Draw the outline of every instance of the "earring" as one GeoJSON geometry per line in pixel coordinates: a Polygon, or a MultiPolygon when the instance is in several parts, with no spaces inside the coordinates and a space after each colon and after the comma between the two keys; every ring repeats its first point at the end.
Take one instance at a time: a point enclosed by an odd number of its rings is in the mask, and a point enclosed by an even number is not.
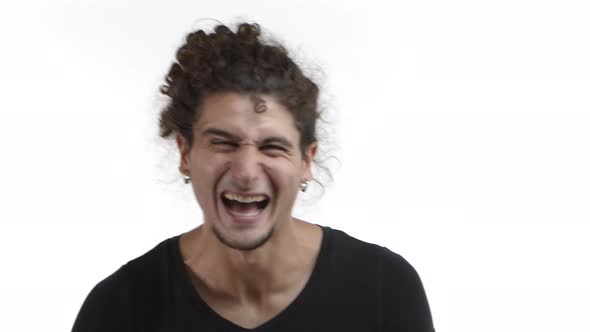
{"type": "Polygon", "coordinates": [[[190,177],[185,175],[184,177],[183,175],[183,177],[185,184],[188,184],[191,180],[191,178],[190,177]]]}
{"type": "Polygon", "coordinates": [[[308,187],[308,182],[309,181],[305,180],[300,183],[300,189],[302,192],[306,192],[306,191],[308,187]]]}

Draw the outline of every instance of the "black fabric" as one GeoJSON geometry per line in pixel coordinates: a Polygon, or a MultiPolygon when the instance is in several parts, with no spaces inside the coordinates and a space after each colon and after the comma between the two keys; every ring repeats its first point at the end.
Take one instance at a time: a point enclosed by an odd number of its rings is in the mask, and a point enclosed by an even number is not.
{"type": "Polygon", "coordinates": [[[178,244],[178,236],[166,240],[144,255],[126,264],[113,274],[95,286],[86,299],[74,324],[73,332],[111,331],[174,332],[180,331],[203,332],[273,332],[349,331],[434,332],[430,311],[422,284],[415,270],[405,259],[383,247],[363,242],[352,237],[343,232],[322,226],[323,236],[320,252],[315,267],[307,284],[300,294],[286,309],[269,321],[254,329],[246,329],[227,321],[207,306],[193,287],[182,261],[178,244]]]}

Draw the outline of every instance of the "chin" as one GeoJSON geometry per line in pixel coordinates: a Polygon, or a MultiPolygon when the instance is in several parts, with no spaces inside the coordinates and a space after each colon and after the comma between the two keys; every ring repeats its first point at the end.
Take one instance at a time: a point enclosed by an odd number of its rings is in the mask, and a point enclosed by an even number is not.
{"type": "Polygon", "coordinates": [[[271,239],[274,233],[274,226],[268,230],[261,234],[254,234],[250,235],[245,238],[242,236],[238,239],[232,239],[228,236],[224,235],[214,224],[211,229],[219,241],[228,247],[236,250],[243,251],[251,251],[261,247],[271,239]]]}

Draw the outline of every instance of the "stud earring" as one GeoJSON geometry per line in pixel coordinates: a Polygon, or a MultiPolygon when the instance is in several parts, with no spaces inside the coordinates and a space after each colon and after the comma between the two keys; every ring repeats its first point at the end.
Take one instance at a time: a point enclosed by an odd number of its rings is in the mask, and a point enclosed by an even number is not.
{"type": "Polygon", "coordinates": [[[183,177],[185,184],[188,184],[191,180],[191,178],[190,177],[185,175],[184,177],[183,175],[183,177]]]}
{"type": "Polygon", "coordinates": [[[306,191],[308,187],[308,182],[309,181],[305,180],[300,183],[300,189],[302,192],[306,192],[306,191]]]}

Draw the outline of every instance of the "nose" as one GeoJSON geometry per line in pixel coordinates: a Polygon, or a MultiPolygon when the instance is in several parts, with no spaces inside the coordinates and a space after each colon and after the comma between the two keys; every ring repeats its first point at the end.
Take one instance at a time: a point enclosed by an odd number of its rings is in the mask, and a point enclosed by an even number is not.
{"type": "Polygon", "coordinates": [[[257,147],[253,144],[243,144],[238,151],[234,152],[231,168],[232,179],[237,187],[242,190],[247,190],[251,188],[257,180],[261,170],[260,159],[257,147]]]}

